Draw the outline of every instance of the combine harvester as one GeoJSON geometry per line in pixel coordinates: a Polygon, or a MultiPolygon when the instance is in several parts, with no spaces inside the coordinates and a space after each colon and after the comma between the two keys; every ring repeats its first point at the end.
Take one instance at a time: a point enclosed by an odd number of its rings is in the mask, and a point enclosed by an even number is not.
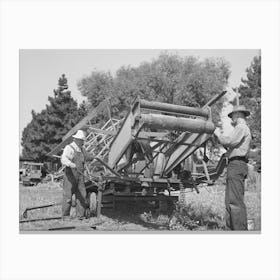
{"type": "Polygon", "coordinates": [[[101,128],[97,128],[91,125],[91,120],[97,116],[98,112],[106,107],[106,101],[103,102],[85,118],[69,131],[62,141],[49,155],[55,157],[70,140],[72,135],[79,129],[83,129],[89,132],[85,145],[86,150],[94,155],[95,159],[86,166],[87,173],[84,177],[89,180],[86,184],[92,212],[96,212],[99,218],[102,207],[114,207],[118,201],[158,201],[166,203],[177,201],[180,191],[191,188],[199,192],[198,185],[203,183],[212,184],[222,172],[227,160],[222,156],[216,168],[210,173],[204,160],[204,172],[200,173],[194,172],[193,155],[197,149],[202,148],[206,149],[206,144],[213,134],[215,126],[212,120],[211,106],[227,92],[223,92],[213,97],[210,101],[201,108],[196,108],[171,104],[136,99],[126,117],[122,120],[112,119],[109,113],[109,121],[101,128]]]}

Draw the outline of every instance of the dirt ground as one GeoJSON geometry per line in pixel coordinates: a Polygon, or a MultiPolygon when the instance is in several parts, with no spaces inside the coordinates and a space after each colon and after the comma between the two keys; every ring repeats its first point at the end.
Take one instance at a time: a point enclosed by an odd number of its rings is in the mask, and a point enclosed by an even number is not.
{"type": "MultiPolygon", "coordinates": [[[[62,190],[59,184],[55,183],[49,183],[47,184],[39,184],[34,187],[25,187],[20,184],[19,189],[19,196],[20,200],[19,211],[19,228],[20,232],[40,231],[59,231],[59,227],[67,227],[66,231],[90,231],[94,232],[103,231],[171,231],[188,231],[225,230],[224,215],[224,193],[225,187],[221,183],[214,186],[200,188],[200,194],[189,190],[185,193],[181,193],[180,198],[180,203],[177,203],[174,208],[164,212],[159,212],[153,204],[119,204],[115,210],[102,209],[102,214],[99,220],[95,217],[81,221],[77,219],[73,219],[69,221],[63,221],[60,219],[61,213],[61,205],[35,210],[29,211],[27,219],[39,219],[54,218],[54,219],[31,222],[24,222],[26,219],[22,215],[26,207],[30,207],[52,203],[59,203],[62,198],[62,190]]],[[[247,185],[247,189],[245,195],[245,202],[247,207],[248,219],[253,225],[253,230],[261,230],[261,197],[260,186],[257,186],[255,182],[251,180],[247,185]]]]}

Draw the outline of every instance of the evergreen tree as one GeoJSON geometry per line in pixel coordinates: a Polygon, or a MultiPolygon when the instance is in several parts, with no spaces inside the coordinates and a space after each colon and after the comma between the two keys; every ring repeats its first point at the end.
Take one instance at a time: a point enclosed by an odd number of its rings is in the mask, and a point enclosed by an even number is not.
{"type": "Polygon", "coordinates": [[[23,149],[22,153],[23,157],[30,158],[39,161],[43,161],[47,159],[47,153],[51,151],[55,146],[61,142],[63,136],[82,118],[86,115],[85,103],[82,103],[79,107],[76,101],[72,98],[70,89],[68,91],[67,79],[64,73],[59,79],[58,84],[58,88],[53,90],[54,94],[53,98],[49,95],[48,99],[49,103],[44,110],[37,114],[33,109],[32,112],[32,120],[26,127],[23,132],[22,139],[22,145],[23,149]]]}
{"type": "MultiPolygon", "coordinates": [[[[261,148],[261,56],[255,56],[250,66],[246,70],[247,78],[241,80],[240,86],[236,89],[240,95],[239,102],[247,107],[251,111],[251,115],[248,119],[248,124],[251,130],[253,138],[253,147],[261,148]]],[[[231,104],[236,105],[236,99],[235,98],[231,104]]]]}

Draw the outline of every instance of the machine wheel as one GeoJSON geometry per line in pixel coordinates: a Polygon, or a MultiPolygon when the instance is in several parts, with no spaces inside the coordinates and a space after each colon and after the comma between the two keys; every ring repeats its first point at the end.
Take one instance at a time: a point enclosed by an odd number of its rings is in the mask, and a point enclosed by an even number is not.
{"type": "Polygon", "coordinates": [[[89,204],[90,214],[95,216],[96,215],[97,207],[97,196],[95,192],[91,192],[89,195],[89,204]]]}
{"type": "Polygon", "coordinates": [[[30,181],[23,181],[23,185],[26,186],[30,186],[30,181]]]}

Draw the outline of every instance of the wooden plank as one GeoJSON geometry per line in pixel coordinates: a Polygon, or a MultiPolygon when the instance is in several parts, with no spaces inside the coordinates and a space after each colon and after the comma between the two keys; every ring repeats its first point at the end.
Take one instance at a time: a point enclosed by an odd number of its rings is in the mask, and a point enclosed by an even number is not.
{"type": "Polygon", "coordinates": [[[118,133],[116,131],[108,130],[104,130],[92,127],[89,128],[89,129],[94,132],[107,135],[114,136],[118,133]]]}
{"type": "Polygon", "coordinates": [[[94,158],[101,163],[103,165],[111,172],[118,177],[122,178],[120,177],[122,177],[119,173],[114,170],[106,163],[99,158],[97,157],[94,158]]]}
{"type": "Polygon", "coordinates": [[[196,144],[188,147],[182,145],[177,148],[170,157],[166,165],[164,170],[164,174],[167,174],[172,171],[173,167],[174,169],[178,164],[184,160],[198,149],[199,145],[200,146],[208,140],[211,136],[212,135],[207,134],[203,133],[205,134],[192,134],[187,140],[189,143],[196,144]]]}
{"type": "Polygon", "coordinates": [[[63,141],[55,147],[52,151],[47,154],[49,156],[53,156],[60,152],[60,150],[62,150],[66,145],[71,143],[72,139],[70,136],[69,138],[64,141],[63,141]]]}
{"type": "Polygon", "coordinates": [[[100,190],[98,190],[97,197],[97,218],[99,219],[101,214],[102,200],[102,191],[100,190]]]}
{"type": "Polygon", "coordinates": [[[68,144],[72,141],[72,135],[77,132],[77,130],[81,129],[85,126],[87,125],[88,121],[89,121],[95,117],[96,117],[98,113],[102,111],[105,107],[106,105],[106,101],[103,101],[84,118],[78,123],[62,138],[62,142],[55,147],[52,151],[47,154],[48,156],[52,156],[56,154],[61,150],[68,144]]]}
{"type": "Polygon", "coordinates": [[[169,178],[148,178],[142,177],[144,178],[139,178],[140,182],[144,182],[157,183],[161,183],[168,184],[166,183],[174,184],[178,184],[182,183],[181,180],[177,179],[169,178]]]}
{"type": "Polygon", "coordinates": [[[100,112],[104,109],[106,108],[106,101],[103,101],[95,108],[85,117],[70,130],[62,139],[64,141],[70,137],[80,129],[81,129],[85,126],[86,126],[88,122],[96,116],[100,112]]]}
{"type": "Polygon", "coordinates": [[[132,130],[131,126],[134,121],[134,116],[132,112],[130,111],[127,115],[121,127],[116,135],[113,139],[111,143],[109,154],[108,164],[111,168],[115,168],[117,164],[126,151],[128,147],[131,143],[133,141],[132,130]]]}

